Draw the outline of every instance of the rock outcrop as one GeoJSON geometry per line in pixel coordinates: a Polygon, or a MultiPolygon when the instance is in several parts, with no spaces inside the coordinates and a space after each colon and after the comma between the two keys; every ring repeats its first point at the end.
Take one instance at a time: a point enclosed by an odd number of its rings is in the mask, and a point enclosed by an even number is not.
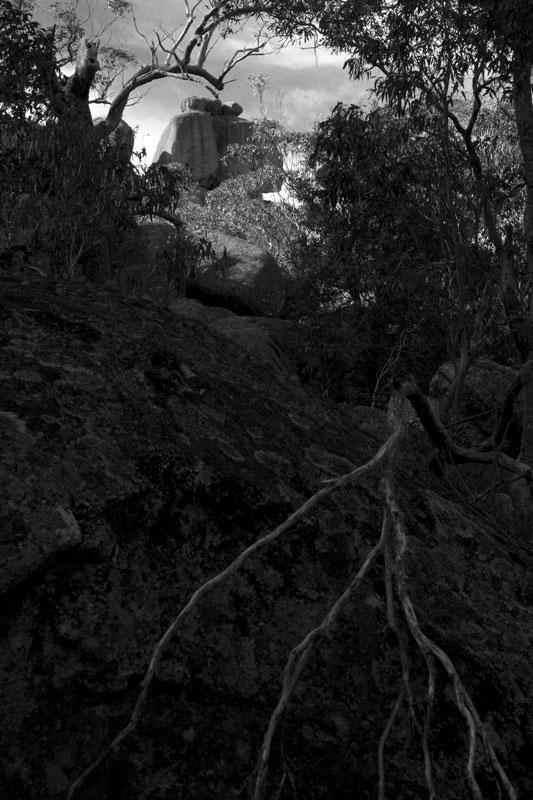
{"type": "MultiPolygon", "coordinates": [[[[193,96],[182,100],[180,113],[172,118],[162,133],[154,155],[154,163],[161,165],[178,164],[188,169],[191,179],[205,189],[211,189],[217,186],[223,181],[254,170],[259,166],[249,160],[228,153],[229,145],[249,144],[253,130],[253,123],[241,117],[242,108],[238,103],[222,104],[220,100],[213,100],[193,96]]],[[[273,191],[272,186],[269,182],[259,190],[266,192],[273,191]]]]}
{"type": "Polygon", "coordinates": [[[219,163],[217,146],[210,114],[206,112],[194,110],[188,110],[172,118],[164,130],[159,141],[154,158],[154,163],[164,166],[171,164],[178,164],[187,168],[190,174],[190,178],[206,188],[212,188],[216,183],[216,175],[219,163]]]}
{"type": "MultiPolygon", "coordinates": [[[[83,285],[0,277],[0,439],[0,584],[2,596],[0,635],[0,786],[10,800],[64,800],[69,785],[129,721],[154,645],[196,588],[223,569],[247,546],[279,524],[326,481],[370,459],[382,441],[384,420],[358,427],[360,416],[308,396],[269,352],[248,347],[208,322],[183,314],[83,285]]],[[[380,535],[382,514],[379,473],[329,496],[282,537],[254,555],[232,579],[212,590],[180,625],[161,660],[136,729],[94,771],[73,800],[136,800],[245,798],[268,721],[279,696],[284,667],[290,651],[319,622],[351,581],[380,535]]],[[[406,576],[421,627],[450,655],[486,726],[485,731],[521,797],[532,797],[533,695],[533,600],[531,556],[427,469],[431,453],[415,430],[403,443],[395,467],[397,494],[406,518],[406,576]]],[[[402,702],[384,749],[387,797],[427,797],[421,741],[426,710],[427,663],[407,633],[400,642],[389,627],[383,563],[379,562],[327,634],[317,640],[273,744],[268,799],[286,782],[289,796],[330,800],[377,797],[379,743],[403,685],[402,664],[409,658],[411,702],[402,702]]],[[[438,664],[429,744],[439,796],[463,800],[471,797],[467,778],[468,726],[454,705],[454,687],[438,664]]],[[[499,796],[480,740],[474,765],[487,797],[499,796]]]]}
{"type": "Polygon", "coordinates": [[[225,307],[241,315],[251,315],[269,317],[278,317],[284,306],[286,297],[285,278],[274,257],[268,252],[242,239],[228,235],[219,231],[210,231],[208,237],[215,253],[216,259],[198,268],[193,279],[189,280],[187,291],[188,296],[201,300],[205,304],[225,307]]]}
{"type": "Polygon", "coordinates": [[[185,267],[181,268],[183,259],[178,258],[178,249],[180,245],[180,238],[175,226],[170,222],[155,215],[150,217],[139,215],[135,218],[136,226],[123,231],[114,244],[114,257],[120,266],[108,281],[110,286],[119,287],[123,293],[141,295],[157,303],[165,305],[176,295],[184,291],[187,277],[185,267]]]}
{"type": "MultiPolygon", "coordinates": [[[[110,142],[117,150],[120,163],[124,165],[129,164],[133,152],[134,142],[134,132],[130,125],[122,119],[118,125],[108,138],[110,142]]],[[[98,117],[93,120],[94,127],[105,120],[101,117],[98,117]]]]}

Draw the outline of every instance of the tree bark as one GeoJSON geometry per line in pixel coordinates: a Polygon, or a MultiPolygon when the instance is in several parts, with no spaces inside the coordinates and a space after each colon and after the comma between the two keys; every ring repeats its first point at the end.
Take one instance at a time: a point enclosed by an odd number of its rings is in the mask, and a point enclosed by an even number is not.
{"type": "MultiPolygon", "coordinates": [[[[533,109],[531,76],[532,64],[529,58],[522,58],[518,57],[513,76],[513,98],[516,123],[523,164],[523,170],[526,189],[526,200],[523,221],[523,229],[526,248],[528,271],[530,282],[533,277],[533,109]]],[[[529,340],[529,347],[532,348],[531,325],[530,321],[529,340]]],[[[530,317],[533,309],[533,305],[530,303],[530,317]]]]}
{"type": "Polygon", "coordinates": [[[68,79],[64,91],[68,115],[77,117],[80,122],[92,125],[92,120],[89,108],[89,92],[95,76],[100,67],[98,59],[99,42],[89,43],[85,37],[81,40],[74,72],[68,79]]]}
{"type": "MultiPolygon", "coordinates": [[[[523,221],[523,230],[526,248],[529,284],[533,288],[533,110],[531,77],[532,67],[531,57],[518,53],[515,57],[515,66],[513,76],[513,98],[517,130],[522,158],[526,191],[526,200],[523,221]]],[[[524,414],[521,456],[529,465],[533,465],[533,370],[529,370],[524,389],[524,414]]],[[[530,298],[529,310],[525,311],[525,338],[527,339],[528,359],[533,355],[533,299],[530,298]]]]}

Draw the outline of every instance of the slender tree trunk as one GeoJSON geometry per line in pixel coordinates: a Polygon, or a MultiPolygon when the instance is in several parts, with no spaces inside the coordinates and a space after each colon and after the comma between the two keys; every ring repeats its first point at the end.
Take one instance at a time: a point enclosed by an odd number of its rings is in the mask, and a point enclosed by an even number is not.
{"type": "MultiPolygon", "coordinates": [[[[532,65],[530,58],[517,56],[513,79],[513,98],[517,129],[523,165],[526,194],[523,223],[523,231],[526,247],[529,284],[533,288],[533,110],[531,77],[532,65]]],[[[533,370],[530,369],[524,388],[524,418],[521,456],[526,463],[533,464],[533,370]]],[[[533,302],[530,297],[529,309],[524,309],[524,337],[527,341],[528,359],[533,355],[533,302]]]]}
{"type": "MultiPolygon", "coordinates": [[[[533,280],[533,110],[531,73],[533,65],[529,59],[519,60],[514,72],[513,91],[514,108],[519,142],[523,163],[523,169],[526,188],[526,199],[523,222],[523,230],[526,247],[529,280],[533,280]]],[[[531,320],[529,330],[529,346],[531,351],[533,343],[531,333],[531,320]]],[[[530,318],[533,305],[530,302],[530,318]]]]}
{"type": "Polygon", "coordinates": [[[489,239],[495,250],[496,257],[499,268],[502,299],[510,331],[522,361],[526,362],[529,357],[528,333],[524,331],[524,316],[514,278],[515,270],[513,236],[513,229],[509,226],[505,240],[498,227],[498,217],[478,152],[469,129],[461,127],[460,132],[463,139],[479,196],[481,200],[483,217],[489,239]]]}
{"type": "MultiPolygon", "coordinates": [[[[446,205],[446,220],[449,238],[451,242],[455,271],[457,298],[457,311],[455,317],[455,328],[453,335],[455,374],[449,393],[446,405],[451,404],[454,419],[459,419],[466,376],[469,365],[469,346],[465,312],[466,306],[465,283],[465,262],[464,251],[462,246],[452,187],[452,160],[450,150],[449,116],[445,107],[442,113],[441,138],[441,146],[443,150],[446,205]]],[[[449,302],[453,303],[452,295],[449,302]]]]}

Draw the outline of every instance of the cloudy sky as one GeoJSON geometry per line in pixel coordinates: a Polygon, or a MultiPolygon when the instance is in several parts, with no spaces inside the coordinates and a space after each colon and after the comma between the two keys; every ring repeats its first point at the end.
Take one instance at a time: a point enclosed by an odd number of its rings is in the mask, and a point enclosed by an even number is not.
{"type": "MultiPolygon", "coordinates": [[[[303,130],[310,129],[316,120],[326,117],[336,101],[363,104],[368,100],[368,84],[350,81],[342,66],[347,56],[334,54],[324,49],[314,51],[293,46],[258,57],[249,58],[235,68],[220,98],[224,103],[239,102],[244,108],[243,116],[253,118],[259,115],[258,102],[247,78],[252,74],[259,73],[268,75],[268,83],[263,97],[268,116],[278,119],[290,129],[303,130]]],[[[190,95],[210,96],[208,91],[197,83],[169,78],[154,82],[138,103],[127,108],[124,117],[129,124],[137,128],[136,148],[145,147],[150,161],[162,131],[172,116],[178,113],[181,100],[190,95]]],[[[154,40],[153,30],[173,30],[184,20],[183,0],[136,0],[133,4],[137,25],[148,41],[154,40]]],[[[147,45],[135,31],[130,15],[126,15],[103,36],[101,41],[133,51],[140,64],[150,61],[147,45]]],[[[206,66],[215,72],[237,47],[251,43],[252,30],[238,33],[239,39],[220,41],[206,66]]],[[[87,16],[88,1],[93,9],[92,20],[85,25],[88,36],[98,34],[102,25],[111,18],[105,9],[106,0],[77,0],[80,17],[87,16]]],[[[37,12],[43,22],[51,22],[47,0],[39,0],[37,12]]],[[[93,116],[101,116],[105,107],[92,105],[93,116]]]]}

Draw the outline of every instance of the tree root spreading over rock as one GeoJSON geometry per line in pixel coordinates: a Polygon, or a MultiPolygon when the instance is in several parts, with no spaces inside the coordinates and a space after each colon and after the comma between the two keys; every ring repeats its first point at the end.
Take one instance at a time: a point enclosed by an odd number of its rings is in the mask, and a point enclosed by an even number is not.
{"type": "Polygon", "coordinates": [[[124,741],[136,728],[147,700],[147,695],[156,673],[161,658],[183,619],[209,591],[233,576],[250,556],[275,540],[312,510],[321,500],[335,490],[370,473],[379,466],[393,450],[402,434],[401,426],[397,424],[388,440],[383,444],[374,457],[365,464],[344,475],[328,481],[326,485],[314,494],[288,517],[284,522],[240,553],[225,569],[203,584],[193,593],[189,600],[169,626],[154,648],[148,668],[141,684],[140,692],[128,723],[101,753],[69,787],[66,800],[71,800],[86,781],[112,752],[116,752],[124,741]]]}
{"type": "Polygon", "coordinates": [[[349,586],[336,601],[318,626],[312,629],[291,652],[285,667],[282,692],[277,705],[272,714],[263,742],[253,798],[257,800],[262,800],[264,796],[269,760],[273,738],[280,720],[287,706],[293,691],[308,659],[315,640],[332,626],[348,601],[361,585],[378,556],[384,549],[386,537],[386,526],[384,525],[378,543],[371,549],[362,566],[349,586]]]}
{"type": "MultiPolygon", "coordinates": [[[[498,792],[502,787],[508,800],[516,800],[517,794],[497,756],[477,710],[450,657],[422,631],[409,593],[406,572],[407,538],[403,515],[394,493],[392,479],[394,456],[405,429],[404,405],[407,398],[418,412],[422,408],[423,418],[427,409],[416,387],[410,386],[394,393],[389,404],[389,424],[393,432],[371,460],[348,473],[330,480],[287,518],[284,522],[240,553],[225,569],[200,586],[172,622],[154,647],[149,665],[141,685],[141,689],[127,725],[71,785],[66,800],[72,800],[80,788],[112,752],[116,752],[124,741],[136,728],[146,703],[148,694],[163,653],[176,633],[180,623],[208,592],[234,575],[250,556],[275,540],[311,511],[321,500],[333,491],[365,476],[386,463],[388,468],[383,482],[384,514],[380,538],[368,554],[353,580],[331,607],[319,625],[314,628],[292,649],[285,666],[281,694],[265,732],[256,770],[254,786],[250,785],[252,800],[263,800],[266,791],[270,756],[276,731],[317,639],[333,626],[349,599],[357,592],[380,555],[383,555],[388,624],[398,638],[401,664],[400,688],[378,744],[378,800],[385,800],[385,747],[406,699],[415,726],[421,738],[425,779],[429,800],[436,798],[429,741],[437,680],[435,662],[440,663],[453,685],[456,706],[465,720],[468,736],[466,774],[472,795],[477,800],[483,800],[484,796],[475,776],[476,749],[479,736],[498,781],[498,792]],[[426,709],[423,725],[417,719],[410,677],[409,659],[402,629],[396,617],[396,604],[401,611],[402,620],[424,659],[427,671],[426,709]]],[[[436,437],[445,455],[471,457],[471,453],[461,452],[451,443],[439,424],[434,427],[434,417],[421,419],[434,443],[436,437]]],[[[285,767],[275,795],[279,797],[287,778],[285,767]]],[[[515,463],[514,471],[524,475],[529,469],[515,463]]]]}
{"type": "MultiPolygon", "coordinates": [[[[491,764],[510,800],[516,800],[517,794],[496,754],[475,706],[449,656],[421,630],[414,606],[408,592],[404,562],[407,551],[407,537],[402,513],[394,495],[389,476],[385,482],[385,498],[394,533],[396,591],[408,628],[426,661],[428,672],[427,710],[423,741],[426,778],[431,778],[431,765],[428,748],[429,723],[428,718],[435,696],[435,678],[434,659],[439,661],[453,682],[456,705],[465,719],[468,728],[469,748],[467,764],[467,776],[473,797],[477,800],[483,800],[483,794],[476,780],[474,772],[477,737],[480,736],[491,764]]],[[[432,781],[428,781],[429,794],[434,793],[432,781]]]]}

